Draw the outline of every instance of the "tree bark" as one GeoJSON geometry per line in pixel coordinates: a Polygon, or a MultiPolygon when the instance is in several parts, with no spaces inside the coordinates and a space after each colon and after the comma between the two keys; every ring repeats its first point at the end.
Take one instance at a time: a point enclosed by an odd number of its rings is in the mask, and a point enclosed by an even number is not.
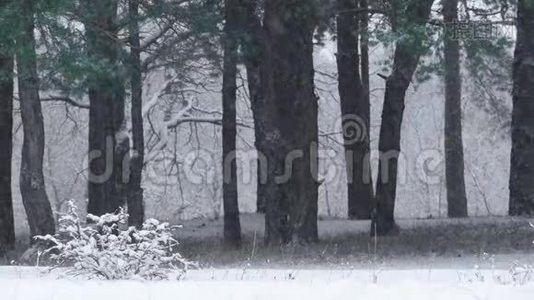
{"type": "MultiPolygon", "coordinates": [[[[360,10],[364,11],[358,15],[360,15],[360,33],[361,65],[361,74],[362,82],[366,103],[370,103],[370,78],[369,55],[369,15],[368,11],[369,7],[367,0],[359,0],[360,10]]],[[[370,130],[370,123],[368,123],[368,130],[370,130]]]]}
{"type": "Polygon", "coordinates": [[[13,202],[11,185],[12,175],[12,157],[13,135],[13,94],[14,90],[13,73],[13,59],[8,53],[7,46],[3,42],[0,45],[0,259],[8,251],[13,250],[15,245],[15,233],[13,209],[13,202]]]}
{"type": "Polygon", "coordinates": [[[513,92],[512,137],[511,171],[510,178],[510,193],[509,214],[513,216],[534,216],[534,3],[529,0],[519,0],[517,11],[517,34],[516,47],[514,55],[513,78],[514,85],[513,92]]]}
{"type": "Polygon", "coordinates": [[[338,0],[338,6],[340,13],[337,18],[337,47],[338,87],[340,98],[344,142],[347,172],[348,206],[348,218],[364,220],[370,218],[371,206],[373,194],[371,181],[369,125],[370,115],[370,104],[367,98],[360,75],[360,63],[358,50],[359,26],[359,19],[356,11],[358,7],[357,0],[338,0]]]}
{"type": "Polygon", "coordinates": [[[222,124],[223,138],[223,192],[224,214],[224,239],[227,244],[235,247],[239,247],[241,243],[241,229],[239,216],[238,193],[236,158],[236,137],[237,133],[236,114],[236,106],[238,47],[239,13],[239,0],[225,0],[225,16],[224,41],[223,89],[222,93],[223,97],[223,120],[222,124]]]}
{"type": "Polygon", "coordinates": [[[141,65],[140,33],[139,30],[139,0],[129,0],[129,16],[130,20],[129,27],[130,53],[130,67],[131,101],[131,113],[133,154],[130,161],[130,172],[128,196],[127,202],[130,225],[140,227],[144,221],[144,210],[142,180],[143,169],[145,149],[144,148],[144,131],[142,110],[143,102],[142,94],[143,92],[143,85],[141,65]]]}
{"type": "Polygon", "coordinates": [[[266,203],[266,229],[265,240],[267,244],[285,244],[295,242],[305,243],[317,241],[318,167],[317,151],[318,133],[318,107],[317,98],[314,93],[313,40],[317,9],[315,1],[303,0],[290,1],[282,0],[265,0],[264,30],[265,44],[262,72],[262,80],[265,104],[261,127],[264,131],[266,156],[269,163],[266,203]]]}
{"type": "Polygon", "coordinates": [[[410,38],[399,39],[396,43],[392,72],[386,80],[386,86],[379,141],[379,166],[375,205],[371,229],[371,235],[384,235],[396,232],[397,228],[394,219],[394,213],[398,171],[398,161],[400,153],[401,129],[403,114],[405,106],[405,95],[417,66],[422,51],[424,28],[429,18],[431,8],[433,0],[412,0],[407,3],[397,0],[392,3],[396,6],[393,23],[396,30],[402,34],[411,34],[410,38]]]}
{"type": "Polygon", "coordinates": [[[18,82],[21,116],[24,135],[21,160],[20,181],[20,189],[29,224],[31,237],[38,235],[55,234],[55,225],[51,206],[46,192],[43,171],[43,160],[45,141],[44,125],[39,93],[39,83],[35,48],[33,0],[22,0],[20,4],[21,12],[21,25],[17,40],[17,56],[18,82]]]}
{"type": "MultiPolygon", "coordinates": [[[[444,42],[445,91],[445,138],[444,142],[445,152],[446,180],[448,211],[449,218],[461,218],[468,217],[466,192],[464,174],[464,158],[462,132],[462,107],[461,102],[462,88],[460,70],[460,48],[459,41],[451,37],[449,32],[446,32],[444,42]]],[[[443,14],[445,24],[452,24],[458,21],[458,0],[442,0],[443,14]]]]}
{"type": "Polygon", "coordinates": [[[243,13],[242,26],[244,33],[241,37],[241,45],[243,53],[247,75],[247,79],[249,94],[253,116],[255,132],[255,146],[258,153],[257,184],[257,213],[265,213],[265,204],[266,184],[263,178],[267,167],[263,165],[264,160],[262,158],[264,152],[262,142],[266,139],[262,135],[264,131],[261,127],[263,122],[260,122],[264,101],[262,92],[261,77],[262,45],[262,31],[260,18],[257,13],[258,4],[256,0],[241,0],[243,13]]]}
{"type": "Polygon", "coordinates": [[[128,156],[129,146],[125,123],[124,84],[121,74],[120,51],[119,39],[117,35],[117,0],[84,0],[84,21],[86,33],[88,55],[95,66],[94,72],[89,75],[89,87],[88,91],[90,104],[89,121],[89,151],[90,155],[88,192],[89,196],[88,212],[94,215],[102,215],[108,213],[114,213],[126,203],[129,166],[128,156]]]}

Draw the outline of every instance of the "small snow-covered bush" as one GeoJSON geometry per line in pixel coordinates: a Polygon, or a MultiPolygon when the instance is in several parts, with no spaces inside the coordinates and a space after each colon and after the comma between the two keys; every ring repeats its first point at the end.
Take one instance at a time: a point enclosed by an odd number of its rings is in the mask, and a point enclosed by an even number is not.
{"type": "Polygon", "coordinates": [[[70,202],[68,206],[68,211],[58,219],[59,229],[55,236],[41,236],[35,237],[51,246],[43,252],[56,262],[54,267],[64,267],[68,268],[67,275],[98,279],[114,280],[131,279],[144,279],[148,280],[161,279],[168,279],[171,273],[178,272],[182,276],[190,265],[176,250],[178,243],[173,237],[172,232],[176,227],[153,219],[147,220],[140,229],[126,226],[128,215],[122,210],[115,214],[108,214],[101,216],[88,215],[89,225],[84,225],[81,221],[74,203],[70,202]]]}
{"type": "Polygon", "coordinates": [[[482,261],[489,263],[488,267],[485,272],[479,265],[475,265],[473,274],[468,274],[463,272],[457,273],[461,282],[471,283],[476,282],[484,282],[488,279],[492,279],[495,283],[503,285],[523,286],[533,280],[534,271],[533,267],[527,264],[521,265],[518,261],[514,261],[510,266],[507,271],[503,270],[497,270],[495,260],[496,260],[495,256],[483,252],[482,261]]]}

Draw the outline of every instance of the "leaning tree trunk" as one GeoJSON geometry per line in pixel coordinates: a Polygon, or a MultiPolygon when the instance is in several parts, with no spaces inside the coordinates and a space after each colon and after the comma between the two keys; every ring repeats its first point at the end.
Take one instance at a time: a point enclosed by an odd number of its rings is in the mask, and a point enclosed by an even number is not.
{"type": "Polygon", "coordinates": [[[399,0],[397,0],[395,7],[407,7],[395,13],[399,19],[395,20],[396,30],[412,35],[408,38],[399,39],[396,43],[392,72],[386,80],[386,86],[379,141],[379,169],[376,192],[375,211],[371,228],[371,234],[382,235],[395,232],[397,228],[394,219],[394,212],[397,183],[398,161],[400,153],[401,128],[405,103],[405,95],[417,66],[422,50],[426,23],[428,21],[433,0],[412,0],[406,4],[399,0]]]}
{"type": "MultiPolygon", "coordinates": [[[[462,134],[462,111],[461,100],[462,88],[460,70],[460,47],[458,39],[453,39],[449,32],[446,32],[444,42],[445,91],[445,157],[448,216],[452,218],[458,218],[467,217],[467,201],[464,174],[464,158],[462,134]]],[[[442,0],[444,24],[453,24],[458,21],[458,0],[442,0]]]]}
{"type": "Polygon", "coordinates": [[[337,18],[337,41],[338,51],[337,56],[338,78],[338,86],[342,117],[342,129],[344,140],[347,173],[348,201],[348,218],[353,219],[369,219],[373,194],[371,179],[369,126],[370,114],[370,106],[360,75],[360,63],[358,51],[359,24],[357,0],[338,0],[338,8],[340,12],[337,18]]]}
{"type": "Polygon", "coordinates": [[[239,216],[238,195],[236,158],[236,136],[237,132],[236,115],[237,68],[238,54],[237,52],[238,48],[239,11],[239,0],[225,0],[225,31],[224,41],[223,89],[222,93],[223,97],[223,130],[222,134],[223,144],[223,193],[224,215],[224,239],[227,244],[235,247],[239,247],[241,243],[241,229],[239,216]]]}
{"type": "Polygon", "coordinates": [[[244,34],[242,34],[240,39],[247,73],[247,78],[249,94],[253,116],[255,132],[255,146],[258,153],[257,168],[257,213],[265,213],[265,204],[266,184],[265,180],[266,166],[264,165],[262,141],[266,140],[262,135],[264,131],[262,128],[261,115],[264,112],[263,107],[263,98],[261,80],[262,41],[262,31],[260,18],[257,13],[258,4],[257,0],[241,0],[243,13],[242,22],[241,26],[244,28],[244,34]]]}
{"type": "Polygon", "coordinates": [[[268,171],[268,186],[270,190],[266,196],[266,229],[265,239],[268,244],[282,244],[294,242],[312,242],[318,240],[317,225],[318,183],[317,178],[318,170],[318,100],[314,93],[313,38],[317,9],[315,1],[303,0],[290,1],[284,0],[265,0],[264,32],[265,44],[262,72],[262,80],[265,102],[263,123],[265,152],[269,162],[268,171]]]}
{"type": "Polygon", "coordinates": [[[124,86],[121,70],[120,55],[121,51],[117,34],[117,0],[84,0],[84,6],[85,10],[83,15],[86,33],[88,56],[96,67],[93,73],[89,75],[89,99],[90,103],[89,120],[89,157],[88,212],[94,215],[102,215],[106,213],[114,213],[125,204],[127,195],[127,183],[129,179],[129,163],[128,159],[129,145],[128,135],[125,124],[124,86]]]}
{"type": "Polygon", "coordinates": [[[13,202],[11,185],[12,173],[13,118],[13,60],[11,56],[7,54],[8,52],[6,45],[2,42],[0,45],[0,259],[8,251],[14,249],[15,239],[15,233],[13,209],[13,202]]]}
{"type": "Polygon", "coordinates": [[[534,215],[534,20],[534,2],[530,0],[519,0],[517,12],[517,37],[513,70],[513,79],[514,85],[513,94],[512,139],[511,169],[510,180],[510,195],[509,214],[513,216],[523,215],[528,216],[534,215]]]}
{"type": "Polygon", "coordinates": [[[143,102],[142,96],[143,90],[143,86],[141,64],[141,57],[139,23],[139,0],[129,0],[129,16],[130,20],[129,27],[130,53],[130,70],[131,74],[130,78],[131,90],[131,106],[132,140],[133,149],[130,164],[130,174],[128,190],[128,197],[127,201],[129,220],[129,225],[139,227],[143,224],[144,218],[143,189],[141,186],[145,151],[144,146],[144,131],[142,110],[143,102]]]}
{"type": "Polygon", "coordinates": [[[51,206],[46,192],[43,171],[43,159],[45,143],[43,117],[39,94],[39,85],[35,47],[33,0],[22,0],[21,5],[21,25],[17,38],[17,55],[18,85],[20,104],[20,109],[24,135],[21,160],[20,181],[20,189],[29,224],[31,236],[51,234],[55,233],[55,225],[51,206]]]}

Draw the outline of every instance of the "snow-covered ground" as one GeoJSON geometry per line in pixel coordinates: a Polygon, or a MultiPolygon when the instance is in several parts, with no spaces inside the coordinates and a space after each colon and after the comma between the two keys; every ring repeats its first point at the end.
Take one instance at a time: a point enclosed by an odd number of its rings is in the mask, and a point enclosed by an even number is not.
{"type": "Polygon", "coordinates": [[[180,281],[152,282],[130,281],[113,282],[97,281],[86,281],[78,279],[57,279],[57,273],[47,273],[40,269],[29,267],[0,267],[0,283],[1,299],[18,300],[105,300],[110,299],[147,300],[186,299],[190,300],[215,299],[219,300],[232,299],[292,299],[320,300],[333,299],[413,300],[466,299],[498,299],[531,300],[534,296],[534,283],[528,283],[524,285],[504,284],[499,281],[510,279],[509,270],[487,270],[421,269],[399,270],[294,270],[252,269],[210,269],[189,271],[184,279],[180,281]]]}

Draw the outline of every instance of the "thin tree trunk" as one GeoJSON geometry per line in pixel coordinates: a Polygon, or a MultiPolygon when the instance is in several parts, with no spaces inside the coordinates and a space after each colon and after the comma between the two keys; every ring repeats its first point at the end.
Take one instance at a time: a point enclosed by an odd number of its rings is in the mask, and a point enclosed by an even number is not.
{"type": "MultiPolygon", "coordinates": [[[[468,216],[464,172],[464,161],[462,131],[462,111],[461,100],[462,88],[460,70],[460,46],[458,40],[454,40],[447,32],[444,41],[445,92],[445,155],[448,214],[449,218],[462,218],[468,216]]],[[[443,0],[443,15],[445,24],[451,24],[458,21],[458,0],[443,0]]]]}
{"type": "Polygon", "coordinates": [[[263,99],[261,79],[262,41],[262,31],[260,18],[257,13],[258,4],[256,0],[241,0],[243,13],[244,14],[242,27],[245,31],[240,40],[244,58],[247,75],[247,79],[250,99],[253,116],[255,131],[255,146],[258,153],[257,184],[257,213],[265,213],[265,195],[266,183],[264,179],[264,175],[266,171],[266,167],[262,158],[264,153],[262,143],[266,139],[262,135],[264,131],[261,127],[262,125],[260,113],[263,114],[263,99]]]}
{"type": "Polygon", "coordinates": [[[129,28],[130,50],[130,64],[131,75],[130,79],[131,89],[131,113],[133,148],[130,164],[130,173],[128,197],[127,202],[128,206],[129,222],[130,225],[139,227],[143,224],[144,218],[143,189],[141,186],[144,160],[144,131],[142,110],[143,102],[142,95],[143,91],[143,87],[140,52],[139,13],[139,0],[129,0],[129,13],[130,21],[129,28]]]}
{"type": "Polygon", "coordinates": [[[262,79],[265,101],[263,125],[266,155],[269,162],[268,181],[268,192],[266,196],[266,229],[265,240],[267,244],[284,244],[294,242],[312,242],[318,240],[317,225],[318,185],[317,179],[318,165],[317,153],[318,149],[318,107],[317,98],[314,93],[313,40],[316,12],[315,1],[301,0],[294,1],[278,0],[265,0],[264,30],[265,36],[264,63],[262,67],[262,79]]]}
{"type": "Polygon", "coordinates": [[[370,72],[369,49],[369,11],[368,13],[369,6],[367,0],[360,0],[360,9],[365,11],[360,14],[360,42],[361,76],[364,94],[365,104],[367,108],[365,111],[367,114],[367,124],[365,124],[367,129],[367,156],[364,160],[364,166],[368,164],[368,170],[363,169],[364,176],[368,176],[371,192],[370,211],[369,218],[371,217],[372,207],[372,201],[374,198],[374,190],[372,174],[370,148],[371,150],[371,141],[370,137],[371,131],[371,111],[370,88],[370,72]]]}
{"type": "Polygon", "coordinates": [[[519,0],[517,12],[517,34],[516,47],[514,55],[513,78],[514,85],[513,96],[512,137],[511,171],[510,178],[510,193],[509,214],[513,216],[534,216],[534,2],[527,0],[519,0]]]}
{"type": "Polygon", "coordinates": [[[11,187],[12,173],[13,120],[13,66],[13,60],[11,56],[6,54],[8,51],[5,43],[0,46],[0,259],[8,251],[14,249],[15,241],[15,234],[12,191],[11,187]]]}
{"type": "MultiPolygon", "coordinates": [[[[370,108],[370,79],[369,56],[369,15],[368,11],[369,7],[367,0],[359,0],[360,10],[364,12],[359,13],[360,17],[360,37],[361,45],[360,43],[361,69],[361,74],[362,82],[366,103],[369,103],[370,108]]],[[[370,121],[367,125],[368,130],[370,130],[370,121]]]]}
{"type": "Polygon", "coordinates": [[[227,244],[235,247],[239,247],[241,243],[241,230],[239,216],[238,195],[236,157],[236,136],[237,132],[236,115],[237,68],[238,54],[238,42],[239,16],[239,0],[225,0],[225,30],[224,42],[223,89],[223,153],[223,192],[224,214],[224,239],[227,244]]]}
{"type": "Polygon", "coordinates": [[[396,0],[394,4],[398,11],[394,15],[400,19],[394,20],[396,30],[409,31],[412,35],[416,32],[415,28],[419,28],[419,35],[401,39],[396,43],[392,72],[386,80],[386,86],[379,141],[379,149],[380,155],[377,186],[376,190],[375,211],[371,228],[371,234],[384,235],[395,232],[397,228],[394,219],[394,213],[398,171],[398,161],[400,153],[401,128],[405,103],[405,95],[418,64],[423,44],[424,27],[428,20],[433,0],[412,0],[408,3],[396,0]]]}
{"type": "Polygon", "coordinates": [[[89,196],[88,212],[94,215],[101,215],[115,212],[126,203],[127,191],[127,183],[129,179],[129,163],[127,155],[129,151],[129,142],[125,125],[124,84],[120,69],[120,47],[118,43],[116,18],[118,1],[114,0],[84,0],[85,11],[83,15],[86,31],[88,54],[94,65],[98,66],[93,74],[89,74],[89,99],[90,103],[89,122],[89,151],[90,155],[88,192],[89,196]]]}
{"type": "Polygon", "coordinates": [[[369,130],[370,106],[366,96],[360,75],[360,63],[358,51],[359,23],[357,8],[357,0],[338,0],[338,6],[340,13],[337,18],[337,43],[338,47],[337,60],[339,82],[338,86],[340,98],[347,173],[348,203],[348,218],[353,219],[369,219],[370,215],[373,192],[372,190],[369,149],[369,130]]]}
{"type": "Polygon", "coordinates": [[[44,125],[39,93],[39,84],[35,49],[33,0],[21,0],[21,27],[17,39],[17,55],[18,83],[20,106],[24,135],[21,160],[20,181],[20,189],[29,224],[31,236],[51,234],[55,233],[55,225],[51,206],[46,192],[43,171],[43,161],[45,141],[44,136],[44,125]]]}

